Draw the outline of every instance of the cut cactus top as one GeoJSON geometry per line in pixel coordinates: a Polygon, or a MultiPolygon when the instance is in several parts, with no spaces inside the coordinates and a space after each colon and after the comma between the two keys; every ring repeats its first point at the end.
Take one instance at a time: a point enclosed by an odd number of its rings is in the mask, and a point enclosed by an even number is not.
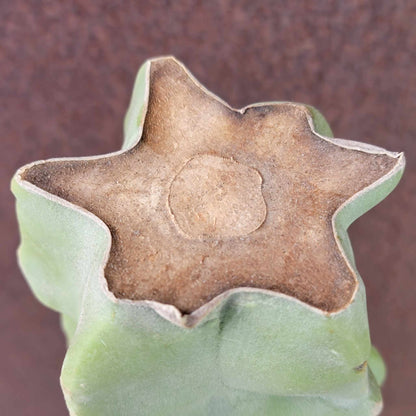
{"type": "Polygon", "coordinates": [[[276,103],[259,104],[235,110],[204,89],[177,60],[169,57],[152,60],[149,67],[149,87],[141,133],[133,147],[116,154],[90,158],[63,159],[38,162],[25,171],[21,178],[42,189],[93,213],[107,225],[112,235],[112,245],[105,272],[109,288],[117,297],[138,300],[153,300],[175,306],[185,313],[192,312],[228,289],[247,287],[260,288],[281,292],[326,312],[332,312],[345,308],[351,301],[357,288],[358,280],[338,241],[333,220],[340,208],[361,192],[386,178],[403,163],[403,156],[363,144],[322,137],[313,130],[312,115],[308,107],[300,104],[276,103]]]}

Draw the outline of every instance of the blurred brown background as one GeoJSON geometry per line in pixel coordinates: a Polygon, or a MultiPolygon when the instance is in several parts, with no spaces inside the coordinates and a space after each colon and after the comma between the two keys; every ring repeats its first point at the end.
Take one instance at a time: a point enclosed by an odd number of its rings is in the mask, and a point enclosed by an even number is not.
{"type": "Polygon", "coordinates": [[[351,227],[351,234],[359,269],[366,283],[372,339],[386,359],[389,371],[384,393],[386,416],[416,415],[416,347],[415,314],[416,242],[415,221],[416,199],[416,2],[411,0],[337,1],[229,1],[225,0],[193,1],[13,1],[1,0],[0,5],[0,100],[1,157],[0,172],[0,263],[1,267],[0,316],[0,414],[10,416],[54,416],[67,414],[58,382],[60,367],[65,351],[64,339],[59,330],[57,315],[43,307],[35,300],[16,265],[15,251],[19,241],[9,181],[15,170],[29,161],[51,157],[91,155],[117,150],[121,145],[123,116],[128,103],[136,71],[146,58],[163,54],[174,54],[185,63],[200,81],[236,108],[256,101],[289,100],[313,104],[325,114],[337,137],[362,140],[393,150],[406,152],[408,165],[403,179],[394,193],[351,227]]]}

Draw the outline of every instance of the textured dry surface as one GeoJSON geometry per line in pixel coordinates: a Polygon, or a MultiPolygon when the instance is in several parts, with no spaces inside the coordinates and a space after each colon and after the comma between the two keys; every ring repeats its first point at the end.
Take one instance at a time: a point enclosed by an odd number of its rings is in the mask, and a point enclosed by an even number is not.
{"type": "Polygon", "coordinates": [[[110,289],[119,298],[154,300],[174,305],[184,312],[191,312],[226,290],[239,287],[254,287],[278,291],[292,296],[327,311],[338,310],[350,301],[356,283],[355,278],[339,250],[333,234],[331,219],[336,209],[354,194],[389,172],[398,161],[393,157],[368,154],[336,146],[314,135],[308,124],[305,107],[286,104],[251,107],[242,114],[232,110],[202,90],[175,60],[168,58],[152,62],[150,76],[150,98],[142,139],[137,146],[125,154],[96,160],[51,162],[36,165],[25,172],[22,178],[92,212],[108,225],[112,234],[112,247],[105,273],[110,289]]]}
{"type": "Polygon", "coordinates": [[[148,57],[172,53],[182,60],[205,85],[237,107],[264,100],[287,100],[314,104],[327,117],[337,137],[353,138],[407,153],[407,168],[401,183],[391,196],[352,226],[351,233],[358,267],[366,285],[372,340],[386,357],[389,373],[383,392],[385,404],[384,416],[412,415],[416,413],[416,336],[414,316],[416,261],[416,166],[415,162],[416,100],[416,6],[412,0],[312,1],[289,2],[281,0],[204,1],[155,2],[82,0],[67,2],[17,0],[1,2],[0,89],[0,140],[2,147],[0,154],[0,272],[2,288],[0,295],[1,356],[0,365],[0,413],[10,416],[54,416],[67,414],[58,380],[65,347],[56,314],[41,306],[34,298],[17,267],[15,258],[18,236],[9,181],[15,170],[26,162],[58,156],[83,156],[114,151],[120,147],[122,122],[137,67],[148,57]]]}

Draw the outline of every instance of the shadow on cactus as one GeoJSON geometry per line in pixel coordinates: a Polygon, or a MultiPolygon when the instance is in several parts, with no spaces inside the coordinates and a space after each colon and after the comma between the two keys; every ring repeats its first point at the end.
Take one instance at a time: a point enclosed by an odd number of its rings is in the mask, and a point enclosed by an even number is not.
{"type": "Polygon", "coordinates": [[[148,60],[139,71],[125,122],[125,141],[121,151],[101,156],[53,159],[31,163],[18,170],[11,184],[16,197],[21,236],[18,258],[24,274],[39,301],[60,313],[69,348],[62,367],[61,384],[70,413],[75,416],[132,415],[332,415],[376,415],[382,410],[380,388],[385,372],[383,361],[370,342],[364,286],[355,265],[346,229],[358,217],[383,199],[398,183],[404,167],[404,155],[362,143],[334,138],[322,115],[312,107],[296,103],[280,102],[255,104],[236,111],[199,84],[181,63],[170,57],[148,60]]]}

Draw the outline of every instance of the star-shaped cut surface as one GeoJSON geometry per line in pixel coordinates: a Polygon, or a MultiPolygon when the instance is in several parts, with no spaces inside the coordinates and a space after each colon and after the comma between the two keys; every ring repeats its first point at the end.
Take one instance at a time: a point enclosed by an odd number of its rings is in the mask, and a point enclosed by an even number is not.
{"type": "Polygon", "coordinates": [[[50,161],[35,164],[24,173],[23,179],[95,214],[109,227],[112,237],[111,250],[105,273],[109,288],[117,297],[138,300],[153,300],[177,306],[182,312],[191,312],[226,290],[241,287],[263,288],[284,293],[325,311],[336,311],[349,303],[355,291],[357,279],[336,240],[332,220],[337,209],[354,195],[389,173],[399,163],[392,154],[368,152],[349,148],[318,136],[312,131],[308,119],[310,115],[306,106],[288,103],[250,106],[239,111],[232,109],[198,84],[182,65],[172,58],[159,58],[150,62],[148,104],[141,139],[135,146],[123,153],[96,158],[50,161]]]}

